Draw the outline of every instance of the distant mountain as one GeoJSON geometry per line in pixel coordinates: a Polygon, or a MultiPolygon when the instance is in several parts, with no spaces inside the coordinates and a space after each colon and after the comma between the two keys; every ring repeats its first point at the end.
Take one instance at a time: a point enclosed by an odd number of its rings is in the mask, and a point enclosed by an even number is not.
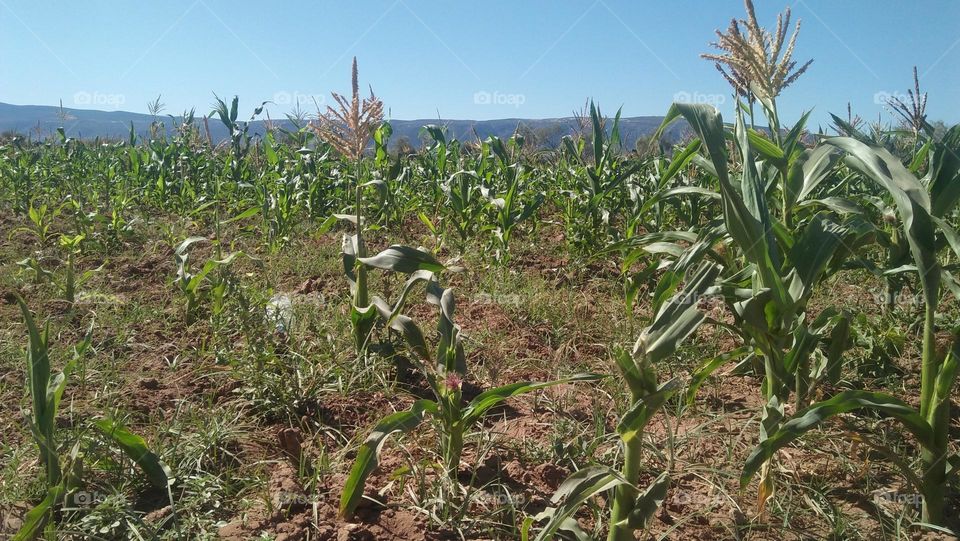
{"type": "MultiPolygon", "coordinates": [[[[147,134],[154,119],[151,115],[120,111],[103,111],[59,108],[54,106],[16,105],[0,103],[0,134],[15,133],[41,139],[54,135],[59,127],[64,127],[67,136],[86,139],[100,138],[115,139],[127,139],[131,125],[139,137],[147,134]]],[[[576,119],[566,118],[542,119],[452,120],[443,119],[390,120],[394,132],[391,142],[395,144],[404,139],[414,146],[419,146],[421,127],[432,124],[446,126],[449,137],[464,141],[484,139],[490,135],[508,139],[520,126],[542,146],[556,146],[564,135],[575,133],[576,119]]],[[[653,134],[664,118],[657,116],[621,118],[620,131],[625,148],[632,148],[638,138],[653,134]]],[[[227,132],[218,119],[212,118],[209,122],[212,139],[217,142],[227,137],[227,132]]],[[[672,126],[667,135],[670,140],[678,139],[687,128],[681,121],[672,126]]],[[[250,135],[262,135],[265,130],[263,121],[250,122],[250,135]]],[[[171,117],[165,116],[161,118],[169,132],[173,129],[171,117]]],[[[290,128],[290,122],[274,121],[277,126],[290,128]]],[[[174,118],[178,124],[181,118],[174,118]]]]}

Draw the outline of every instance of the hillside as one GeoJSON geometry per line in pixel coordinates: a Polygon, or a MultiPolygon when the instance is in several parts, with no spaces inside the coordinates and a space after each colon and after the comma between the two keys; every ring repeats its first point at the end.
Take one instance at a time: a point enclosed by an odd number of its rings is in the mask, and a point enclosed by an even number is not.
{"type": "MultiPolygon", "coordinates": [[[[87,138],[128,138],[131,124],[140,137],[147,133],[154,119],[151,115],[121,111],[108,111],[73,109],[52,106],[0,104],[0,133],[16,133],[36,138],[45,138],[55,134],[57,128],[63,126],[68,137],[87,138]]],[[[573,117],[546,119],[530,119],[514,118],[489,120],[426,119],[404,120],[390,120],[394,129],[393,144],[405,139],[416,146],[420,139],[419,132],[424,125],[441,124],[446,126],[451,137],[466,141],[491,136],[510,137],[522,124],[537,134],[538,143],[548,146],[557,146],[561,137],[575,132],[576,121],[573,117]]],[[[638,138],[652,134],[663,121],[661,115],[621,118],[621,137],[625,147],[632,148],[638,138]]],[[[212,119],[210,125],[213,139],[218,142],[227,136],[226,130],[219,122],[212,119]]],[[[250,134],[263,135],[265,123],[255,120],[250,126],[250,134]]],[[[669,138],[677,138],[685,128],[677,123],[669,132],[669,138]]],[[[163,120],[169,132],[173,125],[180,122],[180,118],[165,116],[163,120]]],[[[273,122],[278,126],[290,128],[290,123],[285,120],[273,122]]]]}

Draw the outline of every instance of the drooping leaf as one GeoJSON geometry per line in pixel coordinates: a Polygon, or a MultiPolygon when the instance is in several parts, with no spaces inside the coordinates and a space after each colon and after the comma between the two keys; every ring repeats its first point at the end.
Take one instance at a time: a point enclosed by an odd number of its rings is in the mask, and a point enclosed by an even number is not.
{"type": "Polygon", "coordinates": [[[51,517],[54,509],[62,501],[65,491],[63,484],[58,484],[49,489],[44,499],[36,506],[27,512],[20,528],[13,537],[11,541],[31,541],[40,537],[41,533],[51,517]]]}
{"type": "Polygon", "coordinates": [[[373,429],[359,449],[341,495],[339,511],[341,517],[349,519],[362,497],[366,480],[379,464],[379,455],[386,440],[389,436],[397,432],[406,433],[411,431],[418,426],[423,419],[425,413],[434,413],[438,412],[436,402],[423,399],[414,402],[410,410],[393,413],[383,418],[373,429]]]}
{"type": "Polygon", "coordinates": [[[553,506],[534,517],[536,521],[549,520],[538,534],[534,541],[544,541],[551,540],[562,525],[569,518],[589,499],[598,494],[605,492],[622,484],[629,484],[619,473],[609,468],[601,466],[597,466],[579,470],[567,478],[560,486],[551,499],[553,506]]]}
{"type": "Polygon", "coordinates": [[[546,382],[517,382],[488,390],[478,395],[465,406],[462,412],[462,423],[465,427],[469,427],[480,419],[490,409],[508,398],[522,394],[558,385],[580,382],[589,382],[598,381],[607,376],[590,373],[584,373],[546,382]]]}
{"type": "Polygon", "coordinates": [[[662,505],[666,498],[670,483],[669,472],[663,472],[638,496],[631,511],[626,519],[626,523],[629,528],[636,530],[644,528],[657,511],[662,505]]]}
{"type": "Polygon", "coordinates": [[[770,459],[774,453],[794,441],[832,416],[864,408],[874,410],[897,419],[926,446],[932,439],[932,430],[930,426],[916,410],[900,400],[887,394],[856,390],[842,392],[827,400],[816,403],[798,412],[778,429],[772,433],[755,448],[746,460],[740,479],[742,488],[746,486],[762,465],[770,459]]]}
{"type": "Polygon", "coordinates": [[[432,254],[415,248],[399,245],[393,245],[371,257],[362,257],[358,260],[365,265],[376,268],[409,274],[419,270],[425,270],[433,272],[440,272],[445,269],[444,265],[437,261],[432,254]]]}
{"type": "Polygon", "coordinates": [[[112,419],[107,418],[95,421],[94,424],[104,436],[121,449],[128,457],[134,461],[145,474],[150,482],[157,488],[166,489],[172,477],[172,473],[168,466],[152,451],[148,448],[144,439],[133,433],[112,419]]]}

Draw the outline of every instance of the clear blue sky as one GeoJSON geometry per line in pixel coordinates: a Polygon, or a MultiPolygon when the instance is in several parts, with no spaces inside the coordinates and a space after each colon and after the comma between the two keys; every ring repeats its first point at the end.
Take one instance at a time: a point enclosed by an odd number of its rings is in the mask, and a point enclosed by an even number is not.
{"type": "MultiPolygon", "coordinates": [[[[298,97],[313,111],[310,95],[324,100],[330,90],[349,91],[349,65],[354,54],[359,58],[361,85],[372,84],[395,118],[490,118],[567,116],[592,96],[610,113],[622,104],[625,115],[662,115],[676,96],[718,102],[725,113],[732,110],[728,87],[712,65],[698,57],[732,16],[743,17],[741,0],[612,0],[432,1],[418,0],[279,2],[192,0],[157,2],[0,0],[0,101],[18,104],[64,105],[69,107],[146,112],[146,103],[160,93],[170,114],[196,105],[198,113],[208,113],[213,91],[222,96],[240,95],[243,117],[264,99],[285,102],[270,107],[272,117],[280,117],[298,97]]],[[[864,119],[889,118],[875,98],[880,93],[903,92],[912,85],[911,67],[918,64],[923,89],[929,91],[929,118],[960,123],[960,2],[953,0],[755,0],[762,25],[773,26],[777,12],[789,5],[804,24],[795,56],[798,60],[815,59],[810,71],[778,100],[787,124],[807,108],[815,108],[814,123],[826,123],[828,112],[844,113],[848,100],[864,119]]]]}

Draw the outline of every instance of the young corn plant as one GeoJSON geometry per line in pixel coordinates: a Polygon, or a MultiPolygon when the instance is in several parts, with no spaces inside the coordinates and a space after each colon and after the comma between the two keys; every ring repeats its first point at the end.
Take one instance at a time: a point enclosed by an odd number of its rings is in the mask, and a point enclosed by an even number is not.
{"type": "Polygon", "coordinates": [[[537,193],[529,197],[526,191],[530,172],[519,159],[524,142],[522,136],[514,135],[506,145],[500,138],[490,137],[485,144],[496,158],[498,180],[502,180],[502,186],[495,185],[481,187],[481,193],[487,198],[491,224],[484,229],[492,230],[496,257],[499,261],[509,260],[509,244],[513,232],[520,223],[532,217],[545,200],[543,194],[537,193]]]}
{"type": "Polygon", "coordinates": [[[97,273],[102,270],[103,265],[95,269],[91,269],[78,274],[76,270],[76,258],[82,254],[82,244],[85,238],[82,234],[70,236],[63,234],[60,238],[60,248],[66,252],[65,268],[63,278],[56,281],[60,287],[65,301],[68,305],[73,306],[76,301],[77,291],[97,273]]]}
{"type": "Polygon", "coordinates": [[[959,329],[953,329],[954,343],[948,352],[938,352],[936,345],[936,318],[942,284],[946,279],[954,280],[939,262],[937,255],[938,234],[960,257],[960,237],[942,217],[960,198],[953,176],[937,177],[932,186],[941,197],[934,203],[923,183],[884,148],[870,146],[853,138],[837,137],[824,142],[846,153],[846,163],[887,192],[897,207],[922,290],[924,305],[920,406],[918,410],[892,395],[859,390],[845,391],[799,411],[789,420],[776,428],[751,453],[741,474],[741,483],[745,486],[773,454],[832,416],[860,409],[874,410],[900,421],[915,438],[922,451],[919,475],[905,468],[904,475],[922,496],[922,522],[940,526],[946,525],[945,505],[948,481],[960,471],[960,456],[950,452],[949,441],[950,419],[950,400],[960,367],[960,341],[956,337],[959,329]]]}
{"type": "Polygon", "coordinates": [[[198,271],[194,271],[190,258],[190,249],[196,244],[209,241],[204,237],[189,237],[179,244],[174,252],[174,263],[176,267],[176,276],[174,282],[186,301],[185,316],[187,324],[191,324],[196,320],[201,304],[205,298],[210,298],[215,314],[222,308],[229,284],[229,277],[221,273],[210,274],[218,269],[222,269],[230,266],[238,256],[245,255],[242,251],[234,252],[223,258],[210,257],[198,271]],[[209,290],[205,287],[209,281],[209,290]],[[213,279],[208,280],[211,275],[213,279]]]}
{"type": "Polygon", "coordinates": [[[12,230],[9,235],[10,237],[19,232],[24,232],[33,235],[39,242],[42,247],[46,247],[53,236],[52,230],[53,222],[61,213],[62,207],[53,210],[49,209],[47,204],[43,203],[36,206],[31,202],[27,211],[28,217],[31,225],[18,227],[12,230]]]}
{"type": "MultiPolygon", "coordinates": [[[[53,540],[55,526],[52,519],[72,491],[82,487],[83,479],[78,476],[82,471],[82,440],[69,445],[59,437],[56,420],[59,408],[68,380],[91,344],[91,332],[73,350],[73,354],[60,373],[53,375],[49,347],[49,323],[41,332],[24,300],[16,296],[28,331],[28,345],[26,349],[26,373],[32,408],[27,414],[28,424],[40,452],[40,463],[43,468],[47,494],[40,503],[26,514],[22,526],[12,539],[16,541],[34,540],[42,534],[53,540]]],[[[150,451],[143,440],[109,418],[92,422],[93,427],[111,444],[116,446],[135,462],[157,488],[167,490],[170,471],[157,455],[150,451]]]]}
{"type": "Polygon", "coordinates": [[[481,224],[484,207],[482,198],[480,178],[476,172],[467,170],[460,170],[450,175],[443,185],[443,190],[447,198],[446,202],[441,211],[445,213],[445,222],[454,226],[459,242],[459,246],[461,250],[465,247],[467,241],[475,235],[481,224]]]}
{"type": "Polygon", "coordinates": [[[571,163],[570,173],[572,182],[565,214],[566,228],[575,245],[583,251],[592,251],[607,244],[611,237],[616,239],[622,237],[615,230],[616,222],[629,201],[627,180],[644,166],[641,160],[624,160],[620,132],[621,109],[617,111],[608,135],[606,128],[607,122],[598,107],[591,100],[589,107],[592,132],[592,164],[582,158],[585,148],[585,140],[581,138],[576,142],[569,137],[563,139],[564,155],[571,163]]]}
{"type": "Polygon", "coordinates": [[[481,421],[491,408],[511,397],[556,385],[578,381],[594,381],[599,377],[592,374],[582,374],[547,382],[522,381],[488,390],[464,404],[462,385],[468,374],[459,325],[454,322],[455,303],[452,289],[441,288],[432,272],[421,270],[413,273],[404,288],[400,301],[393,306],[375,297],[372,304],[388,327],[397,332],[404,338],[415,364],[425,377],[435,398],[417,400],[409,410],[392,414],[380,420],[361,445],[341,495],[340,515],[349,518],[361,500],[366,480],[378,465],[380,452],[387,438],[396,433],[409,433],[415,429],[427,418],[435,419],[439,438],[439,453],[448,481],[455,485],[460,466],[465,433],[481,421]],[[433,349],[429,346],[421,329],[411,318],[400,313],[407,295],[414,286],[421,282],[426,282],[428,302],[439,308],[438,343],[433,349]]]}
{"type": "Polygon", "coordinates": [[[571,517],[586,501],[601,493],[612,491],[612,500],[608,529],[607,541],[626,541],[635,539],[635,531],[643,528],[665,499],[670,483],[669,472],[662,472],[647,489],[640,489],[637,485],[643,464],[643,430],[652,418],[677,391],[681,383],[675,378],[660,384],[656,366],[675,353],[682,342],[694,332],[706,318],[698,309],[699,299],[711,290],[721,270],[719,266],[707,262],[692,272],[683,291],[670,298],[659,307],[651,324],[642,330],[631,352],[616,349],[613,356],[631,398],[631,405],[620,418],[617,428],[624,459],[620,471],[607,466],[597,466],[581,469],[563,482],[552,498],[553,505],[534,519],[548,521],[536,537],[537,541],[548,541],[560,530],[571,532],[578,538],[588,538],[571,517]]]}

